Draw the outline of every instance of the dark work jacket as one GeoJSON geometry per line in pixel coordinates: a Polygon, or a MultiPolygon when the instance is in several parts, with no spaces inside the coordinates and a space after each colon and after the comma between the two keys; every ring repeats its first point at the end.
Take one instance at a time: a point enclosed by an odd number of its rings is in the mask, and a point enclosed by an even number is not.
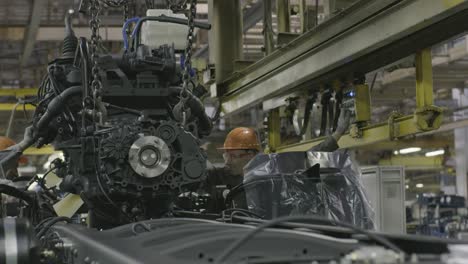
{"type": "MultiPolygon", "coordinates": [[[[202,189],[207,193],[210,194],[211,199],[208,205],[208,211],[217,213],[227,208],[224,202],[223,192],[226,190],[229,190],[243,182],[243,175],[233,175],[231,171],[228,167],[216,167],[208,162],[207,169],[208,169],[207,178],[203,185],[202,189]]],[[[332,152],[338,149],[339,147],[336,140],[331,136],[329,136],[321,143],[311,148],[310,151],[332,152]]]]}
{"type": "Polygon", "coordinates": [[[207,211],[211,213],[218,213],[225,209],[226,209],[225,200],[223,196],[223,191],[229,190],[243,182],[243,175],[234,175],[230,169],[225,166],[221,167],[217,167],[208,162],[208,171],[206,180],[203,185],[203,189],[206,193],[210,194],[210,201],[208,202],[207,211]]]}

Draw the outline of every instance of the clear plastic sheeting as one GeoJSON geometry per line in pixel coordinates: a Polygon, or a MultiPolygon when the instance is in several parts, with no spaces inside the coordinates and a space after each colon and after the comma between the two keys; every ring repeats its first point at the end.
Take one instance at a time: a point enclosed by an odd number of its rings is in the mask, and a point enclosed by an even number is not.
{"type": "Polygon", "coordinates": [[[360,179],[361,175],[359,167],[355,165],[347,154],[343,152],[296,152],[273,154],[264,154],[256,156],[244,169],[244,183],[231,191],[229,199],[233,207],[246,209],[264,218],[272,218],[289,215],[321,215],[336,220],[347,222],[363,228],[374,229],[373,219],[374,213],[365,193],[360,179]]]}

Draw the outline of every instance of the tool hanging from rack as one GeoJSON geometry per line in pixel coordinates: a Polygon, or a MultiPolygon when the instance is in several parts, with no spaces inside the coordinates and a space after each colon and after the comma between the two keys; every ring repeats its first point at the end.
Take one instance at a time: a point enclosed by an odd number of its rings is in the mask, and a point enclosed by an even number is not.
{"type": "MultiPolygon", "coordinates": [[[[329,87],[318,92],[311,92],[309,95],[286,98],[287,104],[285,112],[289,123],[293,125],[296,136],[305,137],[302,139],[311,139],[326,136],[332,134],[337,128],[338,120],[342,107],[351,110],[352,115],[353,131],[358,130],[370,121],[370,95],[369,86],[363,82],[361,78],[352,83],[342,84],[336,89],[329,87]]],[[[357,132],[356,136],[359,136],[357,132]]]]}
{"type": "Polygon", "coordinates": [[[290,102],[288,107],[292,107],[288,112],[288,114],[290,121],[293,125],[295,132],[297,136],[305,136],[308,138],[314,138],[331,134],[336,128],[340,111],[341,98],[341,93],[333,91],[330,88],[322,92],[314,92],[305,98],[296,98],[292,100],[295,102],[290,102]]]}

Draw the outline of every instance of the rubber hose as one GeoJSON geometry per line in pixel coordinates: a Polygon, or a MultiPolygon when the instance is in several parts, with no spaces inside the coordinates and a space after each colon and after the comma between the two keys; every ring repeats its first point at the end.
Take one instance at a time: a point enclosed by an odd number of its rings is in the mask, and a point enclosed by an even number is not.
{"type": "Polygon", "coordinates": [[[62,110],[65,105],[66,102],[71,96],[82,93],[82,87],[80,86],[75,86],[68,88],[65,90],[60,94],[53,99],[49,104],[46,111],[42,117],[41,117],[36,126],[36,128],[39,132],[41,130],[49,124],[54,117],[61,113],[62,110]]]}

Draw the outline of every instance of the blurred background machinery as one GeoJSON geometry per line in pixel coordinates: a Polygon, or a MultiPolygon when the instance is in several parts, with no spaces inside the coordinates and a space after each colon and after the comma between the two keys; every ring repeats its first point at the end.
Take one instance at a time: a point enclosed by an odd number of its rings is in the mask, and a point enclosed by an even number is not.
{"type": "MultiPolygon", "coordinates": [[[[198,0],[196,21],[212,23],[213,31],[196,30],[193,45],[193,66],[200,82],[209,87],[208,95],[202,96],[209,116],[214,116],[221,110],[211,136],[200,141],[212,163],[222,163],[222,157],[216,149],[220,147],[230,129],[239,126],[249,126],[258,129],[264,148],[273,152],[304,150],[318,143],[335,129],[341,103],[353,108],[356,116],[349,134],[343,137],[339,143],[340,147],[349,149],[360,166],[401,166],[404,170],[404,198],[407,204],[417,203],[425,195],[446,195],[467,196],[467,186],[468,134],[466,81],[468,49],[464,18],[467,12],[467,1],[437,0],[431,6],[424,0],[353,1],[349,0],[294,0],[284,1],[240,0],[222,4],[209,0],[198,0]]],[[[90,37],[88,16],[78,13],[79,0],[60,1],[56,0],[4,0],[0,5],[0,133],[18,142],[22,139],[24,129],[32,122],[34,106],[29,103],[37,93],[49,60],[60,56],[63,37],[63,17],[74,12],[71,20],[77,37],[90,37]]],[[[134,1],[124,15],[121,8],[109,7],[102,11],[100,34],[102,44],[100,48],[116,54],[124,48],[122,33],[122,22],[125,18],[144,17],[148,8],[165,8],[168,2],[162,1],[134,1]]],[[[45,165],[51,155],[57,155],[49,144],[39,149],[31,147],[25,151],[25,159],[18,169],[19,176],[43,175],[50,168],[45,165]]],[[[140,41],[153,41],[159,35],[149,34],[140,41]]],[[[175,54],[175,62],[180,64],[181,54],[175,54]]],[[[418,221],[426,216],[414,215],[418,221]]],[[[462,210],[458,210],[462,218],[466,213],[462,210]]],[[[174,33],[181,31],[174,26],[174,33]]]]}

